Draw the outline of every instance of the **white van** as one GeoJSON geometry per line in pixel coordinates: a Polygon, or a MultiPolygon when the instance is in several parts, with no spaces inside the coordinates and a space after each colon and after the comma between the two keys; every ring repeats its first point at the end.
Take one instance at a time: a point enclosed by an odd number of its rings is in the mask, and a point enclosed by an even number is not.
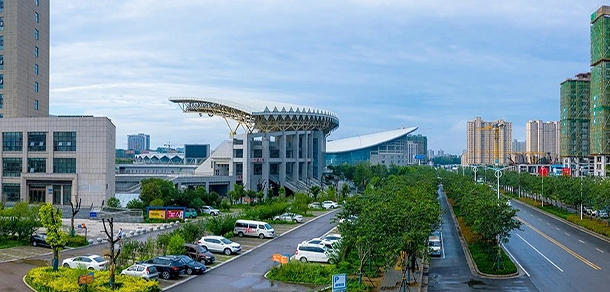
{"type": "Polygon", "coordinates": [[[247,236],[257,236],[262,239],[266,237],[272,238],[276,236],[275,235],[273,227],[269,224],[265,222],[260,221],[244,220],[237,220],[234,229],[233,233],[240,237],[247,236]]]}

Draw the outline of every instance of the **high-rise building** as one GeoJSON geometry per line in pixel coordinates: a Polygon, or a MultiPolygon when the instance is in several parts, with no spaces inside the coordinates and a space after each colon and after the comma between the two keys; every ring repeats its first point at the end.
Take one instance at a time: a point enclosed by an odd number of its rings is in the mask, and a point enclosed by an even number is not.
{"type": "Polygon", "coordinates": [[[150,149],[150,135],[149,135],[142,133],[138,133],[140,134],[128,135],[128,150],[133,150],[137,152],[139,151],[146,150],[150,149]]]}
{"type": "Polygon", "coordinates": [[[590,81],[591,73],[581,73],[572,78],[568,78],[560,84],[560,156],[565,166],[571,169],[578,169],[580,165],[587,164],[590,153],[589,144],[590,146],[590,81]]]}
{"type": "Polygon", "coordinates": [[[559,161],[559,145],[558,141],[559,133],[559,123],[554,121],[552,122],[544,122],[540,120],[535,121],[531,120],[526,123],[526,154],[530,162],[535,164],[543,162],[548,163],[554,163],[559,161]]]}
{"type": "Polygon", "coordinates": [[[29,117],[49,117],[49,46],[50,32],[49,1],[29,1],[8,0],[0,2],[0,117],[6,118],[29,117]]]}
{"type": "Polygon", "coordinates": [[[509,160],[509,156],[512,151],[512,122],[507,122],[503,120],[498,120],[491,122],[485,122],[479,117],[471,121],[467,122],[467,148],[462,157],[462,163],[466,165],[501,165],[508,164],[509,160]]]}
{"type": "Polygon", "coordinates": [[[524,153],[526,150],[526,142],[524,141],[519,141],[516,139],[514,139],[512,145],[512,151],[515,153],[524,153]]]}
{"type": "Polygon", "coordinates": [[[417,145],[416,155],[420,155],[420,158],[423,154],[424,158],[427,154],[427,137],[420,134],[416,135],[411,135],[411,134],[407,136],[407,141],[410,141],[417,145]]]}
{"type": "Polygon", "coordinates": [[[591,15],[591,58],[590,63],[591,67],[590,90],[590,153],[593,158],[593,175],[598,176],[607,176],[607,172],[610,171],[610,74],[607,73],[610,71],[610,33],[610,6],[602,6],[591,15]]]}
{"type": "Polygon", "coordinates": [[[116,128],[108,118],[76,115],[66,116],[49,116],[49,75],[50,11],[49,0],[0,0],[0,136],[2,140],[0,184],[1,191],[0,200],[5,206],[11,206],[18,202],[39,203],[51,203],[64,210],[70,208],[70,203],[83,202],[82,212],[88,213],[90,206],[98,207],[114,195],[115,180],[114,173],[116,128]]]}
{"type": "Polygon", "coordinates": [[[429,151],[428,149],[428,154],[427,158],[430,159],[434,158],[435,157],[434,150],[430,149],[429,151]]]}

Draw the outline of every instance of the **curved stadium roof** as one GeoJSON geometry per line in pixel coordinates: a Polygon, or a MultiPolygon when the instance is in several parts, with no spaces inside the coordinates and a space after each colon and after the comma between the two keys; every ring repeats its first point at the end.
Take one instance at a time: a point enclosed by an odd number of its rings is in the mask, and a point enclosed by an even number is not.
{"type": "Polygon", "coordinates": [[[264,132],[300,130],[320,130],[327,134],[339,127],[339,119],[335,114],[329,111],[298,105],[276,102],[257,100],[249,100],[245,101],[241,100],[206,98],[174,97],[168,100],[178,104],[184,112],[204,113],[210,116],[216,115],[232,119],[247,126],[251,131],[256,130],[264,132]]]}
{"type": "Polygon", "coordinates": [[[339,153],[363,149],[381,144],[398,138],[409,134],[417,130],[418,127],[403,128],[400,129],[366,135],[353,137],[342,139],[328,141],[326,144],[326,153],[339,153]]]}

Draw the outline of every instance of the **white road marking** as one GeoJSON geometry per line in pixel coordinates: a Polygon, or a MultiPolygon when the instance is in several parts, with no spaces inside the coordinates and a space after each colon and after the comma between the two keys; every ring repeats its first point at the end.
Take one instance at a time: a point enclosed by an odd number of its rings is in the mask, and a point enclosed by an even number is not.
{"type": "Polygon", "coordinates": [[[603,251],[598,248],[595,249],[601,253],[604,253],[604,251],[603,251]]]}
{"type": "Polygon", "coordinates": [[[559,267],[547,257],[537,249],[531,244],[518,234],[515,234],[520,238],[528,245],[545,259],[560,271],[563,272],[563,270],[559,267]]]}
{"type": "Polygon", "coordinates": [[[560,229],[556,227],[556,230],[560,230],[560,229]]]}
{"type": "Polygon", "coordinates": [[[585,242],[581,240],[578,241],[584,244],[585,242]]]}
{"type": "Polygon", "coordinates": [[[504,249],[513,260],[524,272],[529,278],[530,276],[530,275],[524,268],[517,260],[508,250],[505,246],[504,249]]]}
{"type": "Polygon", "coordinates": [[[570,236],[570,234],[566,232],[563,232],[568,236],[570,236]]]}

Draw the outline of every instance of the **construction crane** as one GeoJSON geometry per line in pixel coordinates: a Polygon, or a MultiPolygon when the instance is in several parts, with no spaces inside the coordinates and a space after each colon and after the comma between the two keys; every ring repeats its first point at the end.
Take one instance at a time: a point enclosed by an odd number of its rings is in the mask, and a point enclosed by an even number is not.
{"type": "Polygon", "coordinates": [[[494,164],[499,166],[500,162],[500,151],[499,138],[499,134],[500,128],[504,128],[505,124],[501,120],[500,122],[485,126],[478,130],[485,131],[493,130],[494,136],[494,164]]]}

